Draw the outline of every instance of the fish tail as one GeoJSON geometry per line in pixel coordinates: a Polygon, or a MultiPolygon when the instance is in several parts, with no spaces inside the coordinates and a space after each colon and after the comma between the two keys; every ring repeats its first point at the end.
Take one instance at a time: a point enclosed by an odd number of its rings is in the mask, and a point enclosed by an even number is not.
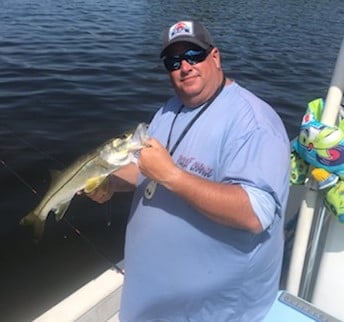
{"type": "Polygon", "coordinates": [[[45,220],[42,221],[37,215],[34,211],[31,212],[20,220],[20,225],[27,226],[32,226],[33,232],[33,238],[35,242],[38,242],[42,237],[44,231],[45,221],[45,220]]]}

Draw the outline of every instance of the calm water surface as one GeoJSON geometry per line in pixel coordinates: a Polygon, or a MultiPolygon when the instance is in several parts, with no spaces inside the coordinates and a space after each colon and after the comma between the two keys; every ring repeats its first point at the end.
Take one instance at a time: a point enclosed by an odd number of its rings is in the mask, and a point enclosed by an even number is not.
{"type": "Polygon", "coordinates": [[[1,201],[0,205],[1,225],[1,289],[0,318],[5,321],[30,321],[63,298],[96,276],[122,257],[124,232],[131,194],[119,194],[108,204],[99,206],[80,196],[76,197],[62,222],[56,223],[53,217],[49,217],[43,242],[37,246],[32,244],[29,231],[18,226],[19,219],[33,208],[47,189],[49,182],[49,169],[61,169],[77,157],[139,122],[148,122],[153,114],[172,93],[167,76],[158,57],[161,44],[162,29],[179,19],[194,17],[205,23],[211,31],[222,54],[222,61],[226,74],[253,91],[273,105],[284,121],[290,137],[297,135],[299,123],[308,101],[316,97],[325,96],[343,34],[344,5],[342,0],[299,1],[295,0],[245,1],[188,1],[135,0],[126,2],[86,0],[82,1],[64,0],[53,1],[3,0],[0,4],[0,159],[1,201]],[[77,228],[83,235],[76,233],[77,228]]]}

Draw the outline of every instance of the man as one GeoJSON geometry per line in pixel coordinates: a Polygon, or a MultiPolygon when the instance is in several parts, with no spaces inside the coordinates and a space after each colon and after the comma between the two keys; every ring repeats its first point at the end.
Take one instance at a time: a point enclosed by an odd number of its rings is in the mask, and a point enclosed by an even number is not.
{"type": "Polygon", "coordinates": [[[204,322],[239,321],[248,322],[261,321],[271,306],[278,289],[283,249],[283,222],[289,188],[289,141],[281,120],[269,105],[233,81],[224,77],[221,66],[219,49],[215,45],[208,31],[198,21],[183,21],[173,25],[164,34],[161,55],[176,93],[155,115],[149,127],[150,138],[140,152],[137,162],[119,170],[112,176],[109,184],[101,187],[89,196],[100,203],[109,200],[115,191],[136,189],[127,228],[125,250],[125,280],[122,297],[120,319],[124,322],[165,321],[175,322],[190,321],[204,322]]]}

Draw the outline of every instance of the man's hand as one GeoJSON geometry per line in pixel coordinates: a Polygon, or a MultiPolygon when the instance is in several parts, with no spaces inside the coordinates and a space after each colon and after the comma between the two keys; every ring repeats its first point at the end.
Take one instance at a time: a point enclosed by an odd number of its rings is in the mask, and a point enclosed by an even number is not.
{"type": "Polygon", "coordinates": [[[140,150],[140,155],[138,161],[138,167],[142,174],[157,182],[164,185],[169,179],[174,172],[179,169],[174,162],[168,151],[166,149],[160,142],[153,138],[149,138],[145,143],[146,147],[140,150]]]}
{"type": "Polygon", "coordinates": [[[104,181],[95,189],[88,193],[86,191],[85,194],[92,200],[101,204],[106,202],[106,201],[110,200],[114,192],[111,188],[111,175],[107,177],[106,177],[104,181]]]}

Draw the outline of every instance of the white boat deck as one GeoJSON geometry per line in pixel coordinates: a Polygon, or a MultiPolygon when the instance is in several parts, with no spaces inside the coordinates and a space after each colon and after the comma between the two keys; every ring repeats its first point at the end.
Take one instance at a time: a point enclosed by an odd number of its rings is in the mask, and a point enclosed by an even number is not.
{"type": "Polygon", "coordinates": [[[38,322],[52,322],[59,321],[70,322],[74,321],[83,322],[105,321],[110,322],[119,322],[118,314],[123,280],[123,274],[116,269],[109,269],[102,274],[82,287],[33,321],[38,322]]]}

